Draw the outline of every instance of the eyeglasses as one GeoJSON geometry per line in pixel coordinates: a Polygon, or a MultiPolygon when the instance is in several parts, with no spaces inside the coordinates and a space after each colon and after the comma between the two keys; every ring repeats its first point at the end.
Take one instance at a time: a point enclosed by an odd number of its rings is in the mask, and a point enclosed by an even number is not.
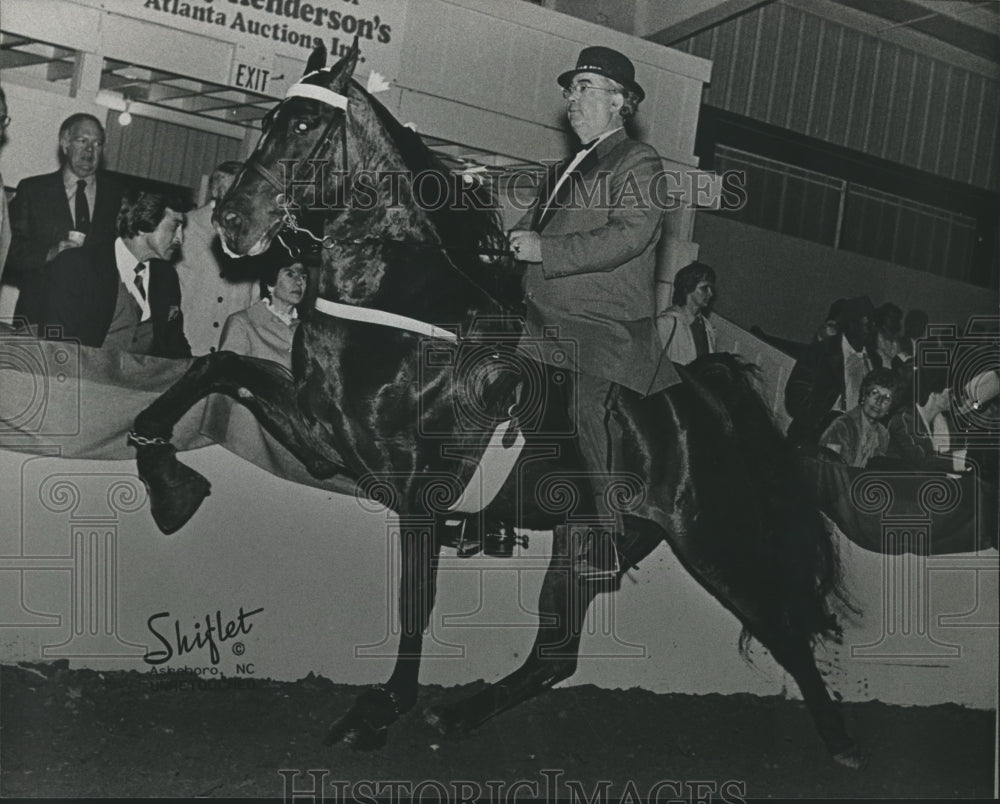
{"type": "Polygon", "coordinates": [[[618,92],[622,91],[618,88],[599,87],[588,82],[578,82],[562,89],[562,95],[567,101],[575,96],[581,96],[590,91],[618,92]]]}
{"type": "Polygon", "coordinates": [[[4,115],[0,120],[0,128],[4,129],[8,127],[13,119],[8,115],[4,115]]]}
{"type": "Polygon", "coordinates": [[[867,395],[867,399],[879,404],[888,404],[892,402],[893,396],[892,392],[881,392],[877,389],[871,389],[867,395]]]}

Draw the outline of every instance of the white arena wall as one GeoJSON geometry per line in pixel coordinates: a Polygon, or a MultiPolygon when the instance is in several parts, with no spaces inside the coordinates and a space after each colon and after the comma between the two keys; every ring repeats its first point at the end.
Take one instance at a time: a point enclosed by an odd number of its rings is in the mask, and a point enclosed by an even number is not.
{"type": "MultiPolygon", "coordinates": [[[[212,480],[212,493],[194,519],[173,537],[162,536],[153,524],[133,462],[60,459],[0,451],[0,471],[3,477],[0,554],[0,656],[5,662],[68,659],[75,666],[151,671],[190,668],[205,674],[293,680],[313,672],[341,683],[376,683],[389,676],[395,643],[397,560],[394,518],[370,503],[281,480],[216,445],[181,454],[184,460],[212,480]],[[211,645],[193,646],[207,616],[231,631],[213,659],[211,645]],[[158,633],[171,644],[174,656],[155,666],[142,657],[166,651],[158,633]],[[176,627],[194,650],[180,656],[176,627]]],[[[848,587],[863,616],[846,620],[844,644],[819,648],[820,665],[833,691],[847,700],[913,704],[955,703],[978,708],[995,708],[997,689],[997,552],[956,556],[882,556],[839,539],[848,587]]],[[[798,696],[794,682],[756,645],[749,665],[737,655],[738,622],[686,574],[664,544],[626,578],[617,595],[601,594],[589,617],[579,670],[568,683],[698,694],[739,693],[798,696]]],[[[533,640],[535,605],[551,542],[550,534],[531,533],[529,546],[510,558],[460,558],[446,549],[421,681],[449,686],[480,679],[496,680],[518,665],[533,640]]]]}
{"type": "MultiPolygon", "coordinates": [[[[294,680],[312,672],[342,683],[382,682],[390,671],[395,641],[396,556],[392,516],[354,499],[279,479],[214,445],[181,456],[213,482],[213,491],[194,521],[170,538],[155,530],[132,462],[63,459],[5,451],[0,440],[0,657],[4,662],[67,659],[76,666],[139,670],[191,668],[206,674],[294,680]],[[208,645],[177,656],[175,626],[190,644],[215,616],[231,631],[214,658],[208,645]],[[174,657],[160,666],[144,662],[145,653],[165,649],[148,623],[173,644],[174,657]]],[[[381,100],[418,130],[511,156],[535,160],[561,157],[566,149],[554,76],[573,63],[580,46],[600,42],[629,51],[649,96],[642,109],[642,136],[657,147],[668,165],[696,167],[693,145],[702,85],[709,79],[709,62],[514,0],[384,0],[378,5],[398,26],[393,47],[370,64],[396,82],[381,100]]],[[[864,616],[848,623],[843,645],[820,648],[821,667],[832,689],[846,700],[922,705],[951,702],[978,708],[997,707],[997,554],[916,557],[870,554],[840,539],[848,586],[864,616]]],[[[0,162],[6,183],[55,167],[55,129],[71,111],[96,111],[100,60],[105,55],[228,84],[236,63],[265,63],[294,81],[305,62],[299,49],[268,50],[258,42],[146,12],[143,0],[1,0],[0,29],[80,49],[85,67],[72,95],[54,94],[46,84],[5,84],[15,122],[0,162]]],[[[664,545],[626,579],[618,595],[601,595],[591,614],[578,673],[567,683],[688,693],[798,694],[794,682],[757,646],[750,666],[737,657],[738,622],[691,579],[664,545]]],[[[461,559],[446,553],[421,681],[451,686],[477,679],[496,680],[517,666],[532,641],[536,600],[550,545],[549,534],[532,534],[530,546],[511,559],[461,559]]],[[[683,213],[665,246],[665,272],[695,254],[689,213],[683,213]]],[[[373,0],[358,0],[360,9],[372,15],[373,0]]],[[[165,114],[149,107],[132,113],[165,114]]]]}

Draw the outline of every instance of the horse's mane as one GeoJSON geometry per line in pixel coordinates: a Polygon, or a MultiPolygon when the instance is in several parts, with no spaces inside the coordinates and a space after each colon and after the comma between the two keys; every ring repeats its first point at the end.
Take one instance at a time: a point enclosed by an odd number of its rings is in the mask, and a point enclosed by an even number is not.
{"type": "MultiPolygon", "coordinates": [[[[447,198],[426,212],[441,243],[450,247],[447,251],[449,259],[465,273],[475,278],[506,311],[516,308],[520,300],[520,281],[508,258],[483,260],[490,250],[503,250],[508,247],[497,200],[490,183],[473,177],[474,185],[465,185],[460,197],[456,190],[463,177],[451,171],[423,141],[415,131],[402,124],[373,96],[351,80],[366,101],[411,175],[432,171],[446,179],[447,198]]],[[[435,194],[442,185],[435,183],[435,194]]]]}

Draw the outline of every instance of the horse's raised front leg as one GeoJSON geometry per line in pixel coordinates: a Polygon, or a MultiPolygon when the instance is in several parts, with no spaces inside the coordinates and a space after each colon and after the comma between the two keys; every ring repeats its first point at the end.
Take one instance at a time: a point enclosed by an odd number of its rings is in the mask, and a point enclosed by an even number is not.
{"type": "Polygon", "coordinates": [[[400,516],[401,570],[398,604],[399,608],[400,638],[394,671],[387,683],[370,688],[360,695],[349,711],[332,724],[326,738],[327,745],[342,741],[358,750],[369,750],[385,745],[389,725],[414,706],[417,698],[419,672],[424,632],[428,627],[435,599],[437,574],[440,549],[433,529],[421,524],[414,525],[400,516]]]}
{"type": "MultiPolygon", "coordinates": [[[[554,533],[552,555],[542,586],[539,601],[539,627],[533,647],[522,666],[504,678],[472,696],[453,704],[431,707],[426,714],[427,721],[446,736],[471,729],[563,680],[573,675],[577,667],[580,639],[587,611],[597,594],[608,587],[603,583],[580,580],[575,573],[576,563],[573,559],[568,528],[559,527],[554,533]]],[[[624,572],[646,557],[663,539],[663,533],[654,527],[629,527],[624,542],[618,546],[624,572]]]]}
{"type": "Polygon", "coordinates": [[[281,366],[273,362],[242,356],[229,352],[219,352],[196,359],[182,378],[136,417],[130,440],[136,448],[138,472],[149,492],[153,519],[162,532],[170,534],[182,527],[195,512],[211,488],[206,478],[176,460],[176,449],[169,441],[176,423],[199,400],[210,393],[219,392],[232,396],[250,409],[267,430],[318,476],[333,474],[336,468],[330,457],[319,453],[305,431],[305,425],[299,417],[291,375],[281,366]]]}

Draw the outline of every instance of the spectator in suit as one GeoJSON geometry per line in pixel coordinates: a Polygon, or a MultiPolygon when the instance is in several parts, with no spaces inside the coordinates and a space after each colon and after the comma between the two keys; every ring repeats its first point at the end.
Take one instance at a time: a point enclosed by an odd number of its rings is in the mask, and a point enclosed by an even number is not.
{"type": "Polygon", "coordinates": [[[40,281],[30,286],[39,295],[31,300],[31,309],[37,312],[36,324],[40,336],[77,339],[84,345],[163,357],[190,357],[190,349],[184,336],[179,285],[175,271],[169,261],[183,241],[183,202],[160,193],[128,192],[122,201],[118,217],[118,239],[88,243],[83,247],[64,250],[52,261],[39,270],[40,281]]]}
{"type": "Polygon", "coordinates": [[[877,368],[867,374],[861,383],[859,404],[833,421],[820,436],[819,445],[837,454],[842,462],[852,467],[864,468],[872,457],[886,455],[889,442],[889,432],[881,420],[885,417],[893,403],[898,381],[895,373],[890,368],[877,368]]]}
{"type": "MultiPolygon", "coordinates": [[[[2,174],[0,174],[0,278],[2,276],[11,238],[11,230],[9,212],[2,174]]],[[[2,146],[6,138],[5,133],[10,121],[6,97],[2,87],[0,87],[0,146],[2,146]]]]}
{"type": "MultiPolygon", "coordinates": [[[[105,132],[99,120],[91,114],[79,113],[66,118],[59,130],[60,169],[52,173],[25,178],[19,183],[11,209],[12,240],[4,274],[4,281],[22,288],[29,278],[63,251],[78,247],[88,240],[95,244],[113,241],[116,235],[116,220],[124,187],[99,170],[105,141],[105,132]]],[[[31,317],[31,313],[19,303],[15,312],[31,317]]]]}
{"type": "Polygon", "coordinates": [[[678,271],[674,278],[672,305],[657,318],[657,327],[667,355],[675,363],[688,364],[701,356],[715,351],[716,332],[707,316],[714,297],[716,274],[710,266],[699,262],[693,262],[678,271]]]}
{"type": "Polygon", "coordinates": [[[792,419],[788,432],[789,439],[796,445],[815,445],[820,435],[835,417],[858,404],[860,386],[864,377],[873,367],[865,346],[869,333],[869,322],[874,308],[869,298],[865,296],[847,300],[842,307],[840,323],[841,336],[812,343],[795,363],[785,387],[785,406],[792,419]]]}
{"type": "Polygon", "coordinates": [[[290,369],[293,335],[299,323],[297,307],[302,301],[308,288],[308,273],[302,262],[294,262],[283,266],[273,265],[270,276],[265,279],[266,294],[258,301],[246,309],[238,311],[229,316],[222,331],[220,349],[276,362],[290,369]]]}
{"type": "Polygon", "coordinates": [[[198,356],[216,351],[219,347],[222,327],[231,314],[247,308],[260,298],[259,282],[249,278],[232,276],[234,261],[221,253],[218,235],[212,223],[212,218],[215,206],[226,194],[243,166],[241,162],[227,161],[219,165],[212,173],[209,184],[209,199],[206,204],[188,213],[180,259],[176,266],[180,286],[186,338],[191,346],[192,354],[198,356]]]}

